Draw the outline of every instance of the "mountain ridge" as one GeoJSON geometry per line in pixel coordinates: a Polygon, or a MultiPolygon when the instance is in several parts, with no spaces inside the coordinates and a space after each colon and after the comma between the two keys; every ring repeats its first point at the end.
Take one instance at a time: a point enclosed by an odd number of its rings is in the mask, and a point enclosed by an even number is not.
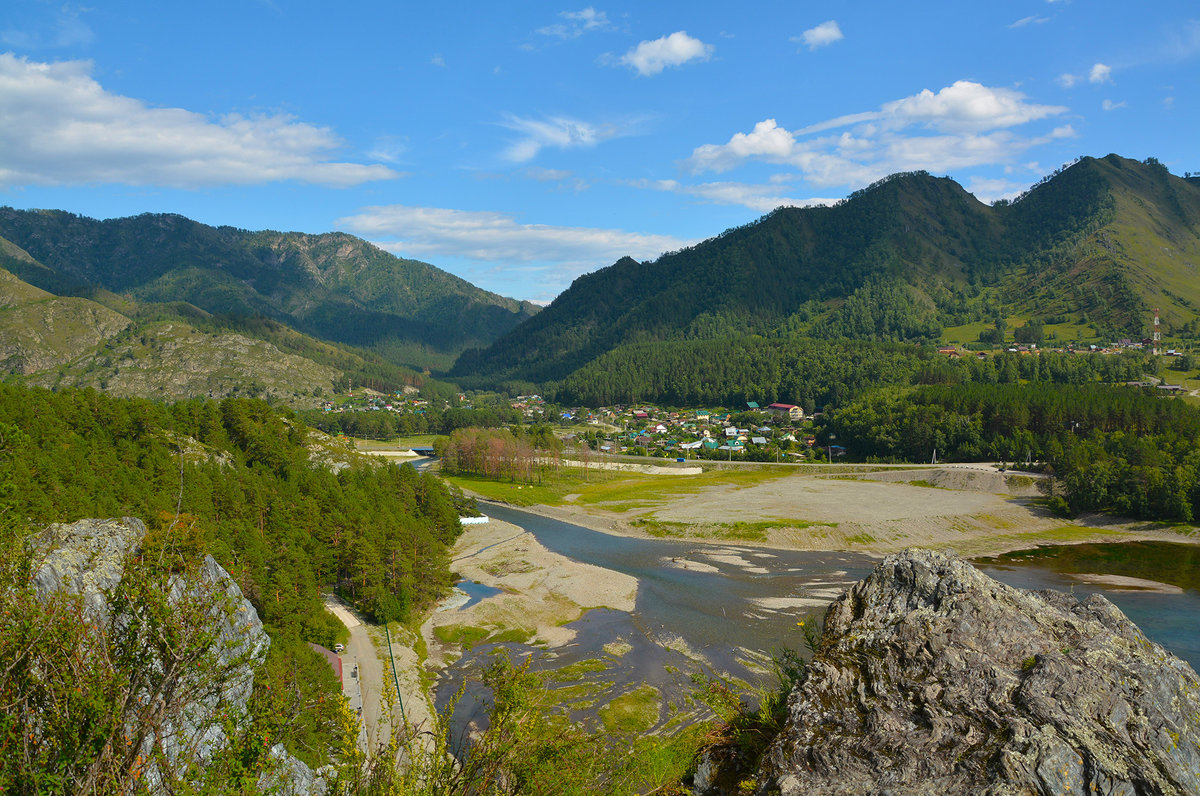
{"type": "Polygon", "coordinates": [[[561,379],[600,355],[624,345],[653,341],[747,335],[841,337],[919,342],[935,342],[942,327],[995,317],[1007,309],[1034,320],[1062,315],[1109,333],[1140,337],[1147,333],[1151,308],[1160,307],[1168,329],[1193,331],[1200,316],[1200,281],[1186,277],[1200,262],[1200,184],[1171,175],[1155,160],[1138,162],[1111,155],[1101,159],[1083,158],[1048,177],[1016,201],[985,205],[949,178],[914,172],[890,176],[830,207],[786,207],[689,248],[643,263],[627,258],[580,278],[541,312],[485,348],[465,351],[450,373],[465,383],[543,382],[561,379]]]}
{"type": "Polygon", "coordinates": [[[323,339],[375,349],[402,364],[420,368],[448,365],[464,346],[485,344],[539,309],[535,305],[490,293],[427,263],[395,257],[366,241],[345,233],[253,232],[228,226],[212,227],[176,214],[147,214],[101,221],[58,210],[18,210],[0,207],[0,235],[27,257],[2,250],[2,265],[30,284],[57,294],[86,294],[100,289],[150,302],[185,301],[213,314],[263,315],[323,339]]]}

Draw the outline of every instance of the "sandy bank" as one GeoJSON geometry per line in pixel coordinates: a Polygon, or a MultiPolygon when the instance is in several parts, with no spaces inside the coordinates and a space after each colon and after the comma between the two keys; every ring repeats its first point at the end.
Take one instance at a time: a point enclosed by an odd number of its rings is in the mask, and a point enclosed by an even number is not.
{"type": "Polygon", "coordinates": [[[469,628],[480,638],[509,631],[505,637],[551,647],[571,643],[573,632],[563,627],[590,608],[605,607],[631,612],[635,605],[638,584],[634,577],[575,561],[545,549],[531,534],[516,526],[494,519],[484,525],[467,526],[453,549],[451,569],[465,579],[500,589],[501,593],[459,610],[435,611],[422,627],[431,666],[441,666],[458,655],[461,645],[450,639],[469,628]]]}
{"type": "Polygon", "coordinates": [[[1181,594],[1185,591],[1180,587],[1156,581],[1128,576],[1102,574],[1076,573],[1067,575],[1073,579],[1115,590],[1154,592],[1164,594],[1181,594]]]}

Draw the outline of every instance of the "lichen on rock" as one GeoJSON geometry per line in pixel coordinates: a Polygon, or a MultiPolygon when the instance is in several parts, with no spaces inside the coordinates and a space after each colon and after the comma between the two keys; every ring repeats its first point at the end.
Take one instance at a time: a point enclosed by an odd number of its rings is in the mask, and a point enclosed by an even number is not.
{"type": "MultiPolygon", "coordinates": [[[[68,524],[52,524],[34,540],[39,559],[31,584],[42,601],[61,594],[79,597],[79,619],[99,640],[123,694],[125,734],[137,755],[134,776],[149,793],[177,792],[177,784],[202,771],[230,744],[229,732],[247,720],[255,673],[271,644],[256,611],[227,572],[208,554],[184,573],[161,567],[144,568],[146,525],[136,518],[88,519],[68,524]]],[[[324,793],[325,778],[276,745],[262,783],[276,793],[324,793]]]]}
{"type": "Polygon", "coordinates": [[[760,793],[813,796],[840,794],[1089,794],[1200,794],[1200,679],[1191,667],[1146,638],[1111,602],[1097,595],[1082,601],[1056,591],[1030,592],[1000,584],[954,556],[927,550],[910,550],[891,556],[835,602],[826,614],[824,635],[803,682],[790,695],[786,726],[770,747],[758,777],[760,793]]]}

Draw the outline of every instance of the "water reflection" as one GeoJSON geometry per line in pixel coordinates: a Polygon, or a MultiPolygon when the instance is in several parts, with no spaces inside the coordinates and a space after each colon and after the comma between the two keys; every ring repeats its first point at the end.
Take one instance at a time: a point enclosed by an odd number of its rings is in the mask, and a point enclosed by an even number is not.
{"type": "Polygon", "coordinates": [[[1157,542],[1132,542],[1128,543],[1070,545],[1018,551],[1001,556],[979,559],[974,562],[981,570],[1000,581],[1026,589],[1053,589],[1074,593],[1081,599],[1093,593],[1102,594],[1119,608],[1151,639],[1200,671],[1200,546],[1157,542]],[[1129,585],[1089,582],[1073,576],[1084,575],[1114,575],[1120,578],[1135,578],[1146,583],[1129,585]],[[1154,583],[1167,584],[1174,589],[1155,591],[1149,588],[1154,583]]]}

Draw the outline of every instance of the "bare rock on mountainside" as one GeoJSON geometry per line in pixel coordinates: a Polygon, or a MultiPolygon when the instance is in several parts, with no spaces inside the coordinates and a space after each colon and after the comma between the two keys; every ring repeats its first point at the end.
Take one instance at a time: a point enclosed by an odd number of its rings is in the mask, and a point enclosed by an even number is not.
{"type": "Polygon", "coordinates": [[[1200,794],[1200,679],[1191,667],[1152,642],[1109,601],[1097,595],[1082,601],[1057,591],[1030,592],[1003,585],[955,557],[932,551],[910,550],[889,557],[829,608],[822,640],[805,681],[790,694],[787,723],[767,753],[759,777],[760,793],[814,796],[838,794],[1039,794],[1200,794]]]}
{"type": "MultiPolygon", "coordinates": [[[[129,517],[117,519],[87,519],[68,524],[51,524],[34,542],[43,559],[33,578],[34,587],[43,600],[58,592],[82,597],[82,620],[107,635],[112,643],[145,646],[140,654],[130,656],[142,662],[137,671],[127,672],[133,701],[151,711],[138,714],[146,731],[141,746],[142,758],[151,762],[144,771],[144,784],[151,793],[175,791],[166,784],[195,766],[205,766],[227,743],[228,716],[244,716],[254,686],[254,663],[262,658],[271,643],[255,610],[230,575],[207,554],[192,577],[172,574],[166,586],[166,603],[179,612],[183,631],[162,635],[172,640],[164,650],[155,646],[163,640],[146,637],[138,633],[145,608],[128,602],[121,585],[133,555],[140,555],[147,530],[141,520],[129,517]],[[186,643],[206,647],[199,655],[187,657],[186,643]],[[162,776],[159,760],[172,767],[174,776],[162,776]]],[[[325,780],[278,744],[270,750],[276,772],[261,784],[283,794],[324,793],[325,780]]],[[[138,728],[130,728],[131,737],[138,737],[138,728]]]]}

